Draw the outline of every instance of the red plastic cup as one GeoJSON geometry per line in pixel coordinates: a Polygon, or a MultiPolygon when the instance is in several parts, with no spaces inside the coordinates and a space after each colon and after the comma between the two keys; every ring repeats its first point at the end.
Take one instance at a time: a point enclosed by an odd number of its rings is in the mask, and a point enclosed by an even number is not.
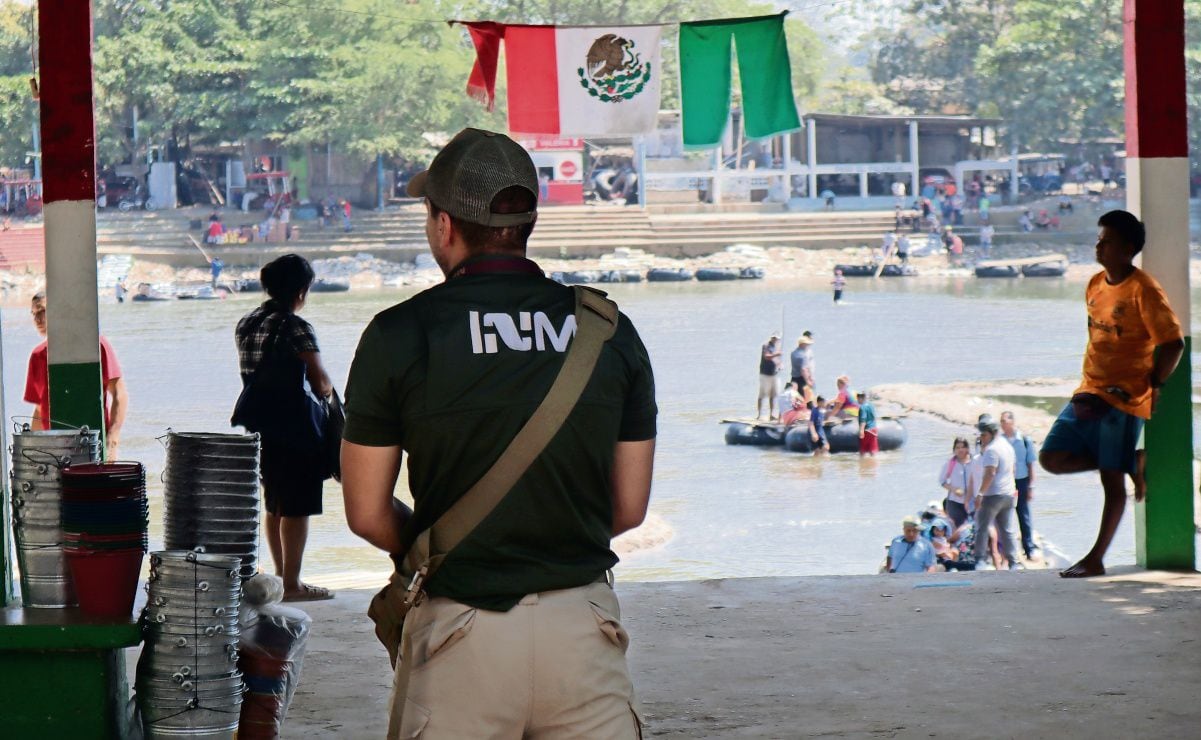
{"type": "Polygon", "coordinates": [[[110,551],[67,551],[66,556],[76,590],[80,611],[87,615],[127,620],[132,614],[144,554],[141,548],[110,551]]]}

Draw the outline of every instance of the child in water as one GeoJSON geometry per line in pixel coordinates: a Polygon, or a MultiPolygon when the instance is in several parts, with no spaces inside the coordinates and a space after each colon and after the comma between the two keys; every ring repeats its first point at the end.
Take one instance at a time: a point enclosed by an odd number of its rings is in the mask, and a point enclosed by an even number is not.
{"type": "Polygon", "coordinates": [[[836,268],[834,271],[834,277],[831,283],[833,287],[833,301],[835,304],[840,303],[844,287],[845,287],[846,281],[841,270],[836,268]]]}

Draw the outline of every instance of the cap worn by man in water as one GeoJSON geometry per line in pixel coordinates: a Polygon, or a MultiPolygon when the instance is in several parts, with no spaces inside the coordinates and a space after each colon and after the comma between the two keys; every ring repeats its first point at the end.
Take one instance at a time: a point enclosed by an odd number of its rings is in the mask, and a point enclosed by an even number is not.
{"type": "Polygon", "coordinates": [[[804,333],[798,340],[798,345],[803,346],[813,345],[813,340],[810,335],[804,333]]]}
{"type": "Polygon", "coordinates": [[[909,515],[903,518],[902,523],[903,528],[916,528],[920,527],[920,521],[917,517],[912,515],[909,515]]]}
{"type": "Polygon", "coordinates": [[[479,129],[467,128],[458,133],[435,157],[428,168],[411,179],[405,191],[412,197],[423,197],[448,214],[464,221],[491,227],[507,227],[532,223],[536,218],[536,209],[519,213],[492,213],[491,206],[493,199],[503,190],[516,186],[526,189],[537,199],[539,191],[537,171],[528,153],[517,143],[505,135],[479,129]]]}

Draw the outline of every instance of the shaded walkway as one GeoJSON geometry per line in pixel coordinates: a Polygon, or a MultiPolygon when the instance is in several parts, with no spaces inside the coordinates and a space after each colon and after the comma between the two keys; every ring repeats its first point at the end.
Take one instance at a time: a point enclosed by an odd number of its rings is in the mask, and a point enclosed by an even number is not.
{"type": "MultiPolygon", "coordinates": [[[[1132,567],[1106,579],[1067,582],[1049,573],[973,573],[957,575],[778,578],[620,585],[626,624],[632,634],[631,665],[652,737],[866,737],[1197,737],[1201,719],[1201,576],[1138,571],[1132,567]]],[[[365,613],[370,591],[342,590],[335,601],[307,605],[317,624],[285,735],[290,738],[381,738],[389,680],[384,650],[375,643],[365,613]]]]}

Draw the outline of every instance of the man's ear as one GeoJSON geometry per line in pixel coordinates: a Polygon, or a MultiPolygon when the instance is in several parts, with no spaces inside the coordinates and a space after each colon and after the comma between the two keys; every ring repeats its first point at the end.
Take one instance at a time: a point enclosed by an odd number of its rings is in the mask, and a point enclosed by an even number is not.
{"type": "Polygon", "coordinates": [[[439,240],[439,246],[444,249],[450,245],[456,233],[453,221],[447,212],[443,211],[438,213],[436,220],[436,227],[439,240]]]}

